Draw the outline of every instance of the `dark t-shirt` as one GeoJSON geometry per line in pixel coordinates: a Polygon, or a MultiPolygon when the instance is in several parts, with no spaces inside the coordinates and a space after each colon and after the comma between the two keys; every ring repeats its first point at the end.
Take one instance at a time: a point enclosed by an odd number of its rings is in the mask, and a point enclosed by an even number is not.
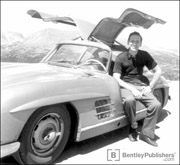
{"type": "Polygon", "coordinates": [[[135,57],[132,57],[132,55],[130,55],[129,51],[124,52],[118,55],[116,58],[113,71],[115,73],[120,73],[121,75],[121,77],[120,78],[126,82],[136,85],[148,85],[149,83],[148,79],[143,75],[143,67],[145,66],[150,70],[154,68],[157,64],[152,57],[148,52],[142,50],[138,50],[138,52],[135,57]]]}

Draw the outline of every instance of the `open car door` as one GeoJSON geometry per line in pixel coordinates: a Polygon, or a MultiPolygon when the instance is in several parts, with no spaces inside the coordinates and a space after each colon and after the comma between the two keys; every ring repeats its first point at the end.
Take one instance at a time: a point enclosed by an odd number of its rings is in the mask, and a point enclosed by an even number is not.
{"type": "Polygon", "coordinates": [[[124,28],[129,27],[136,26],[134,27],[139,27],[147,29],[151,27],[153,24],[157,23],[161,24],[165,24],[166,22],[160,19],[149,15],[137,10],[130,8],[129,8],[125,10],[119,18],[110,18],[108,17],[101,20],[97,25],[90,35],[89,38],[94,38],[104,42],[109,45],[111,45],[115,42],[114,41],[124,28]]]}
{"type": "Polygon", "coordinates": [[[62,23],[70,25],[77,26],[78,29],[82,39],[86,39],[90,40],[94,39],[99,40],[105,43],[110,46],[114,43],[114,41],[124,28],[129,27],[135,26],[136,27],[141,27],[146,29],[150,28],[153,24],[157,23],[161,24],[165,24],[166,22],[158,18],[149,15],[137,10],[131,8],[127,8],[122,14],[119,18],[112,18],[108,17],[101,20],[96,26],[90,22],[75,18],[67,17],[61,17],[53,15],[47,14],[33,10],[28,10],[30,11],[26,12],[34,18],[38,18],[41,19],[46,22],[62,23]]]}
{"type": "Polygon", "coordinates": [[[78,29],[80,34],[80,37],[85,40],[87,39],[89,35],[92,31],[94,29],[95,25],[87,21],[75,18],[67,17],[60,17],[58,16],[45,13],[39,12],[35,10],[28,10],[28,12],[27,12],[31,17],[41,19],[45,22],[61,23],[74,26],[77,26],[78,29]]]}

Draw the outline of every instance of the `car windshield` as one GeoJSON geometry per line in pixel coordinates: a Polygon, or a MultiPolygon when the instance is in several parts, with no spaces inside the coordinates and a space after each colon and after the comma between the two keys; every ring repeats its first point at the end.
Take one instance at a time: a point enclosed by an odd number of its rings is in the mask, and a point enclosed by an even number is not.
{"type": "Polygon", "coordinates": [[[83,68],[85,67],[86,68],[93,69],[101,71],[105,70],[106,71],[108,59],[110,58],[110,54],[107,50],[97,47],[84,45],[66,44],[61,44],[63,45],[58,45],[55,49],[50,55],[47,60],[47,61],[49,64],[58,65],[69,67],[74,67],[79,68],[79,67],[83,68]]]}

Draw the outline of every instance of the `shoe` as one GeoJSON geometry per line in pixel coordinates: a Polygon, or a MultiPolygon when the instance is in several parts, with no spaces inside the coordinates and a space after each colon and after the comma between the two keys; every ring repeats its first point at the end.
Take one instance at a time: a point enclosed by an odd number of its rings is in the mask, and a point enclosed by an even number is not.
{"type": "Polygon", "coordinates": [[[158,147],[158,144],[156,143],[157,142],[152,139],[142,134],[139,136],[139,139],[143,141],[148,143],[149,144],[153,146],[158,147]]]}
{"type": "Polygon", "coordinates": [[[138,135],[137,130],[130,127],[129,133],[128,137],[130,141],[134,142],[137,141],[137,137],[138,135]]]}
{"type": "Polygon", "coordinates": [[[132,133],[131,132],[128,136],[128,137],[131,142],[133,142],[137,141],[137,138],[134,137],[132,133]]]}

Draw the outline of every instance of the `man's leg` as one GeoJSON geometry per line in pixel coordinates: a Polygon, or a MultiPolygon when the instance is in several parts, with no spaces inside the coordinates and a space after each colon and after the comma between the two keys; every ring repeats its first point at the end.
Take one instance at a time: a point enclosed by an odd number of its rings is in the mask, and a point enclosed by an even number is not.
{"type": "Polygon", "coordinates": [[[137,130],[138,125],[136,121],[136,101],[134,97],[130,91],[126,89],[122,88],[121,91],[122,100],[124,101],[124,110],[130,124],[129,137],[130,141],[137,141],[137,133],[136,128],[137,130]]]}
{"type": "Polygon", "coordinates": [[[121,94],[124,104],[124,109],[127,117],[130,123],[132,128],[136,129],[138,126],[137,122],[136,121],[136,101],[134,97],[130,91],[126,89],[122,88],[124,89],[121,89],[121,94]]]}
{"type": "MultiPolygon", "coordinates": [[[[146,138],[148,138],[146,137],[150,138],[145,140],[151,140],[153,144],[152,138],[153,139],[154,138],[154,134],[157,120],[158,114],[158,112],[161,108],[161,104],[153,94],[154,93],[151,93],[147,95],[144,95],[140,101],[147,107],[147,113],[145,118],[144,121],[142,128],[142,132],[141,130],[142,135],[146,138]]],[[[155,147],[156,146],[158,145],[154,143],[155,147]]]]}

